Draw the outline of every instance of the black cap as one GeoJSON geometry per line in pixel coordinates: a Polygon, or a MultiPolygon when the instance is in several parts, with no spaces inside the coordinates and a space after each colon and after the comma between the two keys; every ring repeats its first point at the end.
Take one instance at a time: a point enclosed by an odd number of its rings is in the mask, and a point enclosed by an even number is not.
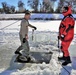
{"type": "Polygon", "coordinates": [[[25,13],[25,15],[30,15],[31,14],[29,10],[26,10],[25,13]]]}
{"type": "Polygon", "coordinates": [[[66,6],[63,8],[68,11],[68,7],[66,6]]]}

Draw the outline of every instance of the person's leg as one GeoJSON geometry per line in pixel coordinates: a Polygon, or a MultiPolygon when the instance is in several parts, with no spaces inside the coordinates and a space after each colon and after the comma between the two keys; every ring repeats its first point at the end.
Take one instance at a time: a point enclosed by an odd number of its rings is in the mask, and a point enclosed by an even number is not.
{"type": "Polygon", "coordinates": [[[58,57],[59,60],[65,60],[65,58],[69,56],[69,52],[68,49],[70,45],[71,41],[65,42],[66,41],[62,41],[61,44],[61,50],[63,53],[63,57],[58,57]]]}
{"type": "Polygon", "coordinates": [[[65,58],[65,62],[62,63],[63,66],[65,66],[70,63],[71,63],[70,57],[68,49],[70,45],[71,41],[67,41],[69,42],[64,42],[63,45],[63,49],[65,58]]]}
{"type": "Polygon", "coordinates": [[[21,54],[23,55],[19,56],[19,60],[22,62],[29,62],[31,59],[29,55],[30,54],[29,51],[29,45],[27,40],[26,42],[22,44],[23,48],[22,53],[21,54]]]}
{"type": "Polygon", "coordinates": [[[30,50],[28,41],[27,40],[24,44],[23,42],[23,49],[22,54],[23,56],[27,56],[28,58],[29,54],[29,50],[30,50]]]}
{"type": "Polygon", "coordinates": [[[18,51],[22,50],[21,53],[18,58],[18,61],[23,62],[28,62],[32,59],[29,57],[29,45],[27,39],[25,43],[23,43],[23,37],[20,35],[21,46],[16,50],[19,54],[20,52],[18,51]]]}
{"type": "Polygon", "coordinates": [[[63,40],[61,43],[61,48],[60,48],[63,54],[63,56],[62,57],[58,57],[58,60],[65,60],[64,51],[64,46],[65,42],[63,40]]]}
{"type": "Polygon", "coordinates": [[[15,54],[22,54],[20,52],[23,48],[22,44],[23,38],[20,34],[19,36],[21,44],[21,46],[19,46],[15,52],[15,54]]]}
{"type": "Polygon", "coordinates": [[[64,56],[67,57],[69,56],[69,52],[68,49],[70,45],[71,41],[67,41],[69,42],[62,42],[62,51],[64,52],[64,56]]]}

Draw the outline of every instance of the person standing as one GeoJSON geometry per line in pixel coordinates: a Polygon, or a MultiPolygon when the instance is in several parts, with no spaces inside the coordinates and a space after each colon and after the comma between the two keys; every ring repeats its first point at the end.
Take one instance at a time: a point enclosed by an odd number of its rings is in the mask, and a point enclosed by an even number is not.
{"type": "Polygon", "coordinates": [[[19,47],[15,52],[15,54],[19,54],[19,61],[23,62],[26,61],[30,60],[31,58],[30,59],[30,54],[29,50],[30,50],[28,42],[28,27],[34,28],[36,31],[37,28],[36,27],[31,25],[31,23],[30,25],[28,21],[30,18],[30,13],[31,12],[27,11],[26,10],[24,18],[22,19],[21,24],[19,35],[21,43],[21,47],[20,45],[19,47]],[[22,50],[23,50],[21,54],[20,51],[22,50]]]}
{"type": "Polygon", "coordinates": [[[68,49],[73,39],[74,35],[74,29],[75,21],[72,15],[72,13],[71,6],[66,6],[62,7],[62,13],[64,16],[64,17],[61,22],[59,28],[59,34],[58,39],[62,40],[61,41],[61,50],[63,53],[63,57],[58,57],[58,60],[63,60],[65,61],[61,64],[64,66],[65,66],[70,63],[71,63],[70,57],[68,49]]]}

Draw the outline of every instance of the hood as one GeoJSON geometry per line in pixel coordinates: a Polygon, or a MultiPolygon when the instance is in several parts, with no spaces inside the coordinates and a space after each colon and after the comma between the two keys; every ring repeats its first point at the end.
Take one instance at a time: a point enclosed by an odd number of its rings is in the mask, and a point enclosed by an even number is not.
{"type": "Polygon", "coordinates": [[[68,11],[66,12],[61,13],[65,16],[70,15],[68,14],[72,14],[71,6],[68,6],[68,11]]]}

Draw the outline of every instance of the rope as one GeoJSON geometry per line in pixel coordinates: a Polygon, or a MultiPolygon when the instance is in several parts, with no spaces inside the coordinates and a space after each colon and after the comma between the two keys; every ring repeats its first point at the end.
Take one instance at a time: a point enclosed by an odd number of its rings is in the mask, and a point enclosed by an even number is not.
{"type": "MultiPolygon", "coordinates": [[[[70,72],[63,66],[62,65],[59,60],[59,63],[66,72],[70,75],[70,72]]],[[[60,74],[59,73],[59,75],[60,75],[60,74]]]]}
{"type": "Polygon", "coordinates": [[[20,21],[20,20],[17,21],[12,23],[0,29],[1,30],[3,30],[8,27],[20,21]]]}
{"type": "Polygon", "coordinates": [[[67,72],[69,75],[70,75],[70,72],[63,66],[62,66],[67,72]]]}

